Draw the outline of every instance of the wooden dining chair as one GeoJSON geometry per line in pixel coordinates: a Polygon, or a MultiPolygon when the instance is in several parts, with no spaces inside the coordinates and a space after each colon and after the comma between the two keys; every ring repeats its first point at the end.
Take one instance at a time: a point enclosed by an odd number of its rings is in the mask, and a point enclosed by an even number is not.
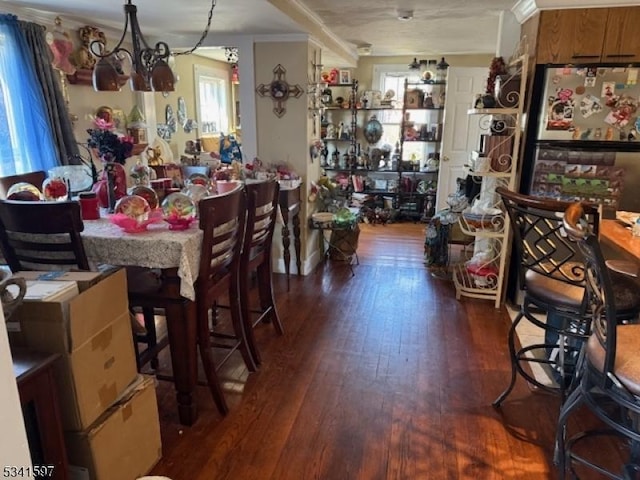
{"type": "MultiPolygon", "coordinates": [[[[215,403],[221,414],[227,414],[228,408],[217,371],[231,356],[234,351],[239,350],[249,371],[255,371],[256,367],[248,347],[241,313],[238,276],[243,235],[245,226],[246,208],[244,189],[239,185],[236,189],[223,195],[204,198],[199,203],[200,229],[204,232],[200,257],[199,272],[195,287],[197,316],[198,346],[208,385],[215,403]],[[211,325],[210,312],[216,301],[221,298],[228,299],[233,333],[222,333],[218,325],[211,325]],[[226,354],[214,364],[211,348],[223,348],[226,354]]],[[[152,273],[139,270],[130,276],[129,287],[130,306],[157,309],[165,308],[168,301],[162,294],[158,277],[152,273]]]]}
{"type": "Polygon", "coordinates": [[[0,200],[0,244],[5,260],[13,272],[21,270],[33,270],[70,269],[91,270],[80,234],[84,228],[79,204],[75,201],[53,202],[33,202],[0,200]]]}
{"type": "Polygon", "coordinates": [[[240,297],[248,344],[256,365],[261,363],[260,355],[256,345],[253,328],[262,323],[272,323],[276,331],[280,336],[285,332],[278,314],[273,291],[271,249],[279,198],[279,185],[276,179],[264,182],[250,183],[245,186],[247,197],[247,219],[241,258],[240,263],[240,297]],[[251,295],[251,276],[256,271],[259,308],[252,308],[251,295]]]}
{"type": "Polygon", "coordinates": [[[35,171],[22,174],[0,177],[0,199],[6,199],[8,190],[15,184],[22,182],[30,183],[40,190],[42,190],[43,183],[46,178],[46,172],[42,171],[35,171]]]}

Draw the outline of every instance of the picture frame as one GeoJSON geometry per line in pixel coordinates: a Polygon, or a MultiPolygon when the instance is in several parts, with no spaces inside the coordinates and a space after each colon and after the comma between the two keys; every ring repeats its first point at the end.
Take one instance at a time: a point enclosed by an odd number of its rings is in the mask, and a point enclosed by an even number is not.
{"type": "Polygon", "coordinates": [[[350,70],[339,70],[339,83],[342,84],[351,84],[351,74],[350,70]]]}
{"type": "Polygon", "coordinates": [[[125,132],[126,128],[127,119],[126,121],[126,115],[122,109],[118,108],[112,108],[112,115],[113,127],[116,131],[121,132],[125,132]]]}

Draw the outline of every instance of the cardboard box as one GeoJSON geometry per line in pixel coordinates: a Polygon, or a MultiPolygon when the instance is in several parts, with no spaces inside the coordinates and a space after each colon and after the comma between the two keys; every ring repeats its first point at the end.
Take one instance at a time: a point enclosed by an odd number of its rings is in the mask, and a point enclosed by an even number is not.
{"type": "Polygon", "coordinates": [[[100,272],[74,272],[52,271],[19,271],[14,274],[15,277],[21,277],[28,281],[33,281],[37,280],[44,281],[73,281],[77,283],[79,291],[82,292],[99,282],[104,275],[100,272]]]}
{"type": "Polygon", "coordinates": [[[64,428],[70,430],[83,430],[89,426],[114,403],[136,377],[137,373],[129,314],[125,271],[121,269],[69,300],[61,302],[24,302],[14,313],[8,325],[12,344],[32,348],[37,350],[62,354],[62,358],[57,362],[55,371],[64,428]]]}
{"type": "Polygon", "coordinates": [[[112,407],[90,428],[82,432],[66,432],[65,439],[72,478],[79,480],[134,480],[147,474],[160,459],[162,455],[161,440],[154,378],[140,376],[140,380],[130,389],[122,400],[112,407]]]}

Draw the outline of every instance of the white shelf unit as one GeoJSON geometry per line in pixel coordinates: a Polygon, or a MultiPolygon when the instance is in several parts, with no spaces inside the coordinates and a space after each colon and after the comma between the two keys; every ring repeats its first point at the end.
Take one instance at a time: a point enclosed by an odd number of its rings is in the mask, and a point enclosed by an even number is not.
{"type": "Polygon", "coordinates": [[[480,184],[480,192],[477,198],[487,206],[500,209],[500,214],[475,216],[461,215],[459,221],[462,232],[475,238],[474,257],[482,252],[481,259],[470,267],[467,262],[455,265],[452,270],[457,299],[461,296],[493,300],[497,309],[504,300],[505,284],[510,254],[511,236],[509,220],[499,197],[495,192],[496,187],[503,186],[513,190],[517,188],[520,169],[519,155],[523,124],[523,107],[527,74],[527,54],[517,54],[509,64],[510,77],[502,85],[510,85],[513,91],[508,95],[498,95],[496,108],[484,109],[472,108],[467,113],[477,118],[481,130],[484,148],[478,155],[483,161],[471,166],[470,173],[480,184]],[[517,80],[519,88],[512,87],[517,80]]]}

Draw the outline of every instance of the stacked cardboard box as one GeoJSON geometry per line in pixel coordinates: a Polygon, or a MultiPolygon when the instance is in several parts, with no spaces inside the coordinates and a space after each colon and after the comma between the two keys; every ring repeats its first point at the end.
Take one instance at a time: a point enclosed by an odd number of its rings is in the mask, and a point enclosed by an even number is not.
{"type": "MultiPolygon", "coordinates": [[[[77,478],[133,480],[151,469],[160,457],[160,438],[154,384],[146,380],[132,390],[131,385],[138,380],[129,314],[125,271],[121,269],[105,277],[98,273],[80,272],[49,278],[57,282],[64,281],[76,282],[79,293],[69,298],[65,296],[58,300],[26,301],[15,311],[8,325],[12,344],[42,351],[58,353],[62,356],[57,363],[55,372],[63,426],[68,433],[67,447],[71,463],[75,461],[83,462],[79,466],[88,475],[77,478]],[[131,462],[118,465],[118,474],[113,476],[107,466],[114,451],[135,450],[140,448],[139,435],[143,435],[154,455],[134,455],[131,462]],[[110,437],[114,444],[109,448],[94,451],[94,446],[102,445],[110,437]],[[114,424],[120,424],[121,434],[112,436],[108,433],[114,424]],[[137,406],[144,403],[144,411],[137,406]],[[91,450],[92,455],[86,454],[87,448],[91,450]],[[136,433],[130,430],[136,424],[136,433]]],[[[25,272],[21,275],[31,282],[46,281],[44,273],[25,272]]]]}

